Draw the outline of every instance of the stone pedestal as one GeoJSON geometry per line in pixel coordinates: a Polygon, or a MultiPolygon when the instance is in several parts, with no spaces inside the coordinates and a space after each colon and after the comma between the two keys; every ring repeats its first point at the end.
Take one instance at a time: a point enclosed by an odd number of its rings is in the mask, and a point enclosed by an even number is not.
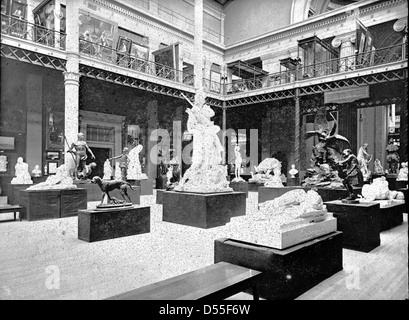
{"type": "Polygon", "coordinates": [[[146,179],[144,180],[133,180],[135,181],[135,185],[140,187],[141,189],[141,195],[153,195],[153,181],[151,180],[146,179]]]}
{"type": "Polygon", "coordinates": [[[19,196],[22,208],[21,214],[21,218],[25,220],[32,221],[38,220],[53,219],[77,215],[78,210],[87,208],[87,190],[78,188],[76,189],[72,189],[56,190],[52,189],[44,190],[21,190],[19,196]]]}
{"type": "Polygon", "coordinates": [[[130,206],[128,207],[116,208],[101,210],[80,210],[78,213],[78,239],[89,242],[99,241],[104,240],[140,234],[146,233],[150,233],[150,207],[144,207],[130,206]]]}
{"type": "Polygon", "coordinates": [[[408,180],[396,180],[396,189],[394,189],[398,191],[404,188],[407,188],[408,186],[408,180]]]}
{"type": "Polygon", "coordinates": [[[388,181],[388,186],[389,190],[396,190],[397,188],[396,182],[397,176],[397,174],[387,174],[386,177],[387,183],[388,181]]]}
{"type": "Polygon", "coordinates": [[[167,178],[165,174],[164,176],[158,177],[155,179],[155,189],[166,189],[167,185],[167,178]]]}
{"type": "Polygon", "coordinates": [[[369,252],[380,245],[380,207],[379,203],[372,202],[368,203],[348,204],[343,203],[339,200],[324,202],[329,212],[332,212],[334,217],[337,218],[337,230],[343,232],[343,248],[365,252],[369,252]]]}
{"type": "Polygon", "coordinates": [[[8,203],[14,205],[20,204],[21,201],[19,197],[20,193],[20,191],[25,190],[29,187],[33,186],[33,184],[9,184],[7,187],[7,189],[8,203]]]}
{"type": "Polygon", "coordinates": [[[300,181],[299,177],[291,178],[292,177],[287,177],[287,186],[289,187],[296,186],[300,186],[300,181]]]}
{"type": "Polygon", "coordinates": [[[272,300],[290,300],[294,299],[324,280],[343,269],[342,250],[342,232],[337,231],[291,247],[283,250],[274,249],[270,247],[232,239],[219,239],[215,240],[214,259],[215,263],[223,261],[264,272],[263,276],[259,283],[259,293],[261,298],[272,300]]]}
{"type": "Polygon", "coordinates": [[[258,192],[258,188],[264,186],[264,183],[256,183],[248,182],[248,190],[252,192],[258,192]]]}
{"type": "MultiPolygon", "coordinates": [[[[405,203],[407,206],[408,202],[408,189],[407,187],[405,188],[400,188],[396,190],[399,191],[403,192],[404,196],[405,203]]],[[[406,212],[405,210],[406,214],[408,211],[406,206],[406,212]]]]}
{"type": "Polygon", "coordinates": [[[245,196],[248,197],[249,187],[248,182],[230,182],[229,186],[235,191],[238,192],[243,192],[247,195],[245,196]]]}
{"type": "Polygon", "coordinates": [[[175,223],[202,228],[210,228],[224,225],[229,222],[231,217],[238,216],[246,214],[246,194],[241,192],[210,193],[206,194],[170,191],[163,191],[163,221],[175,223]]]}
{"type": "MultiPolygon", "coordinates": [[[[132,188],[134,189],[129,188],[127,189],[128,193],[128,194],[131,199],[132,204],[140,204],[141,187],[133,185],[132,188]]],[[[111,197],[114,197],[119,200],[124,200],[117,188],[109,193],[111,197]]],[[[102,194],[102,192],[100,192],[100,196],[99,200],[101,200],[102,194]]]]}
{"type": "Polygon", "coordinates": [[[156,204],[163,204],[163,194],[164,190],[158,189],[156,191],[156,204]]]}
{"type": "Polygon", "coordinates": [[[87,190],[87,201],[101,201],[102,197],[102,192],[100,188],[97,184],[92,183],[88,181],[86,182],[78,182],[74,181],[74,184],[77,185],[78,188],[82,188],[87,190]]]}
{"type": "Polygon", "coordinates": [[[403,213],[405,210],[405,203],[394,203],[394,202],[387,204],[388,200],[384,201],[373,201],[380,204],[380,230],[381,232],[395,227],[403,223],[403,213]]]}
{"type": "Polygon", "coordinates": [[[301,189],[308,190],[307,188],[304,188],[296,186],[280,187],[275,188],[265,187],[263,186],[258,188],[258,203],[261,203],[267,201],[272,200],[284,194],[289,191],[297,189],[301,189]]]}

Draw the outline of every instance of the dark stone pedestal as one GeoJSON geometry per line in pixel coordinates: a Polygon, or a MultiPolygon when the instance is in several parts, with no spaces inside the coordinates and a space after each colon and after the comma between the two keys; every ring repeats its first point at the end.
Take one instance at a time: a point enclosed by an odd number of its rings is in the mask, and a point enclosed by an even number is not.
{"type": "Polygon", "coordinates": [[[156,204],[163,204],[163,194],[164,190],[159,189],[157,190],[156,191],[156,204]]]}
{"type": "Polygon", "coordinates": [[[372,202],[368,203],[348,204],[343,203],[339,200],[324,202],[329,212],[332,212],[334,217],[337,218],[337,230],[343,232],[343,248],[366,252],[369,252],[380,245],[380,216],[381,212],[379,203],[372,202]]]}
{"type": "Polygon", "coordinates": [[[20,195],[20,191],[25,190],[29,187],[33,186],[33,184],[9,184],[7,187],[8,204],[16,205],[20,204],[21,201],[19,195],[20,195]]]}
{"type": "MultiPolygon", "coordinates": [[[[140,204],[141,187],[134,185],[131,187],[134,189],[129,188],[127,189],[128,193],[128,194],[131,199],[132,204],[140,204]]],[[[114,197],[119,200],[124,200],[117,188],[109,193],[111,197],[114,197]]],[[[100,196],[99,200],[101,200],[102,194],[102,192],[100,192],[100,196]]]]}
{"type": "MultiPolygon", "coordinates": [[[[406,206],[407,206],[408,202],[408,188],[400,188],[396,190],[399,191],[403,192],[404,196],[404,198],[406,206]]],[[[407,213],[408,212],[407,207],[405,208],[406,210],[405,212],[407,213]]]]}
{"type": "Polygon", "coordinates": [[[87,190],[78,188],[76,189],[54,190],[53,189],[45,190],[24,190],[20,191],[20,199],[22,208],[22,219],[30,221],[50,219],[53,219],[77,215],[78,210],[87,208],[87,190]]]}
{"type": "Polygon", "coordinates": [[[169,191],[163,191],[163,221],[176,223],[191,226],[202,228],[210,228],[224,225],[229,222],[232,216],[240,216],[246,214],[246,194],[242,192],[211,193],[207,194],[169,191]]]}
{"type": "Polygon", "coordinates": [[[254,183],[248,182],[248,190],[252,192],[258,192],[259,187],[263,187],[264,185],[264,183],[254,183]]]}
{"type": "Polygon", "coordinates": [[[329,277],[343,269],[342,248],[342,232],[334,232],[327,235],[281,250],[269,247],[232,239],[215,239],[214,263],[223,261],[264,272],[262,278],[258,284],[259,293],[261,298],[272,300],[290,300],[294,299],[329,277]]]}
{"type": "Polygon", "coordinates": [[[288,187],[293,186],[300,186],[300,181],[299,177],[291,178],[292,177],[287,177],[287,185],[288,187]]]}
{"type": "Polygon", "coordinates": [[[397,226],[403,223],[403,213],[405,210],[405,204],[390,204],[390,205],[383,207],[380,208],[380,231],[383,231],[388,230],[397,226]]]}
{"type": "Polygon", "coordinates": [[[49,176],[42,176],[38,177],[32,177],[33,184],[39,184],[37,183],[45,182],[48,177],[49,176]]]}
{"type": "Polygon", "coordinates": [[[87,201],[101,201],[102,196],[102,192],[100,188],[97,184],[92,183],[89,181],[80,182],[78,181],[74,181],[74,184],[77,185],[78,188],[81,188],[86,189],[87,193],[87,201]]]}
{"type": "Polygon", "coordinates": [[[90,242],[98,241],[134,235],[146,233],[150,232],[150,207],[146,207],[128,206],[130,207],[115,208],[103,210],[80,210],[78,213],[78,239],[90,242]]]}
{"type": "Polygon", "coordinates": [[[158,177],[155,179],[155,189],[166,189],[167,185],[167,178],[165,174],[164,176],[158,177]]]}
{"type": "Polygon", "coordinates": [[[396,190],[397,188],[396,182],[397,176],[397,174],[388,174],[386,175],[386,179],[388,182],[388,186],[389,190],[396,190]]]}
{"type": "Polygon", "coordinates": [[[243,192],[247,195],[245,196],[248,197],[249,187],[248,182],[230,182],[229,186],[235,191],[238,192],[243,192]]]}
{"type": "Polygon", "coordinates": [[[401,189],[409,187],[408,186],[408,180],[396,180],[396,189],[397,191],[401,191],[401,189]]]}

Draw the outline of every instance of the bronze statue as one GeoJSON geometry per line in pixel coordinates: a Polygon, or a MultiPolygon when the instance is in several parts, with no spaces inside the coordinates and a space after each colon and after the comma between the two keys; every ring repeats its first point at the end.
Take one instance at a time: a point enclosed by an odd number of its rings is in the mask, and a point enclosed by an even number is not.
{"type": "Polygon", "coordinates": [[[387,157],[386,158],[388,165],[388,173],[393,174],[397,174],[399,165],[400,159],[398,152],[399,148],[398,146],[394,144],[394,140],[391,138],[390,140],[389,138],[389,143],[386,149],[387,153],[387,157]]]}
{"type": "Polygon", "coordinates": [[[359,202],[358,200],[354,201],[357,197],[353,191],[353,186],[362,186],[363,179],[362,172],[359,165],[359,162],[356,156],[352,153],[351,149],[345,149],[342,153],[342,160],[338,161],[336,165],[338,168],[338,174],[341,179],[344,186],[348,190],[349,196],[343,200],[345,200],[344,202],[354,203],[359,202]]]}

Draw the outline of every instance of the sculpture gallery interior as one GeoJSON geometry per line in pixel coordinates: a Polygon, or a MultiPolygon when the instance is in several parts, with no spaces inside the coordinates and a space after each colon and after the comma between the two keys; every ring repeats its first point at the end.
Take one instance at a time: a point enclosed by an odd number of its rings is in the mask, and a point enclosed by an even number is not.
{"type": "Polygon", "coordinates": [[[406,205],[408,189],[408,2],[404,0],[1,0],[0,214],[0,300],[326,300],[408,300],[408,213],[406,205]]]}

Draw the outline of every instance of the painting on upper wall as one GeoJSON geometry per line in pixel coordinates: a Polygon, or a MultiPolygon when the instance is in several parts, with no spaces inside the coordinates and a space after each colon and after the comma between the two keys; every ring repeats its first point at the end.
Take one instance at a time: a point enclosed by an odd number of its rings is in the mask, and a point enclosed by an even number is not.
{"type": "Polygon", "coordinates": [[[64,148],[64,112],[48,112],[47,116],[48,122],[46,129],[46,148],[49,150],[60,150],[64,148]]]}
{"type": "Polygon", "coordinates": [[[13,0],[11,8],[11,15],[17,17],[21,19],[25,19],[26,17],[26,7],[28,6],[20,1],[13,0]]]}
{"type": "Polygon", "coordinates": [[[2,102],[1,110],[0,115],[0,132],[5,133],[12,133],[25,134],[26,130],[26,113],[23,108],[22,103],[19,105],[13,105],[7,104],[2,102]]]}
{"type": "Polygon", "coordinates": [[[85,38],[89,41],[95,43],[99,43],[103,46],[113,48],[114,40],[116,36],[117,24],[101,18],[91,15],[87,12],[80,11],[79,16],[79,29],[80,37],[85,38]]]}

